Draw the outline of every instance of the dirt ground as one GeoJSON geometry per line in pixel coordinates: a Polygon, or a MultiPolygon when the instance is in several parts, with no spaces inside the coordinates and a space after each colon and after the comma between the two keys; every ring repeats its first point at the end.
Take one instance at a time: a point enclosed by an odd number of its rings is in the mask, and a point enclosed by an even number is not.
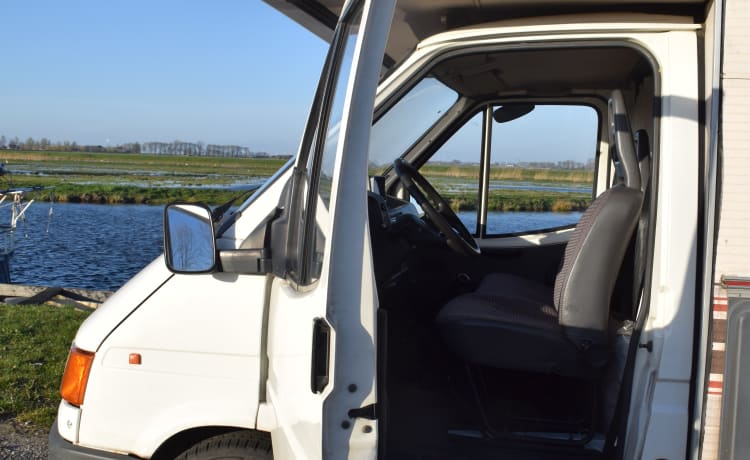
{"type": "Polygon", "coordinates": [[[28,427],[12,419],[0,421],[0,459],[47,460],[47,431],[28,427]]]}

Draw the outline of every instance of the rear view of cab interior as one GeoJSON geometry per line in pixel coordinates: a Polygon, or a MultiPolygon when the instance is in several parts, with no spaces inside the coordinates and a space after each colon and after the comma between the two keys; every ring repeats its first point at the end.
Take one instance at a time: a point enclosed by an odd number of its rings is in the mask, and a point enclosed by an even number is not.
{"type": "MultiPolygon", "coordinates": [[[[596,458],[610,453],[610,440],[623,411],[618,406],[626,361],[639,303],[648,284],[659,133],[660,76],[658,58],[630,32],[628,24],[645,20],[623,15],[621,30],[596,33],[572,33],[569,24],[597,22],[597,17],[551,17],[544,36],[519,43],[500,32],[523,21],[469,25],[460,41],[451,32],[428,39],[391,75],[386,69],[379,92],[370,143],[369,223],[378,297],[379,454],[387,458],[596,458]],[[564,178],[549,181],[552,191],[572,195],[553,204],[557,220],[535,222],[533,213],[513,212],[512,193],[503,187],[503,174],[514,168],[522,179],[524,166],[546,169],[539,159],[558,164],[572,159],[589,184],[567,185],[564,178]],[[457,181],[459,166],[474,171],[457,181]],[[516,151],[547,150],[524,158],[516,151]]],[[[398,62],[397,37],[407,30],[429,30],[430,20],[396,23],[411,2],[400,2],[389,48],[398,62]]],[[[442,24],[472,22],[458,7],[442,15],[442,24]]],[[[684,24],[684,17],[658,17],[658,22],[684,24]]]]}

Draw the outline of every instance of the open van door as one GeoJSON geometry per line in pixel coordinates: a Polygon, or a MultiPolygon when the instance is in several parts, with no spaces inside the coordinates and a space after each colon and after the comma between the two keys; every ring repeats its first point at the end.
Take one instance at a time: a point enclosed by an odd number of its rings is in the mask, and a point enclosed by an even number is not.
{"type": "Polygon", "coordinates": [[[272,431],[274,458],[374,458],[377,444],[377,431],[374,419],[376,370],[375,339],[376,302],[367,221],[366,197],[368,149],[376,86],[393,9],[393,1],[354,0],[345,4],[334,34],[294,169],[283,200],[284,214],[273,226],[274,275],[271,279],[267,333],[268,371],[264,403],[259,412],[258,427],[272,431]]]}

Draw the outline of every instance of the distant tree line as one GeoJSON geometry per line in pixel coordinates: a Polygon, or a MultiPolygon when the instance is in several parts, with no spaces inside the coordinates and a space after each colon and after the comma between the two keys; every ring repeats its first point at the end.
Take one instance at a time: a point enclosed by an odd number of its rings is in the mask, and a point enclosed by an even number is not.
{"type": "Polygon", "coordinates": [[[231,145],[204,144],[203,142],[185,142],[178,140],[171,142],[138,142],[126,143],[114,146],[90,145],[80,145],[74,141],[52,142],[48,138],[34,139],[30,137],[23,141],[16,137],[8,138],[4,135],[0,135],[0,149],[5,150],[58,151],[105,153],[121,153],[196,156],[223,157],[288,157],[288,155],[272,155],[266,152],[255,152],[246,147],[231,145]]]}
{"type": "Polygon", "coordinates": [[[202,142],[185,142],[177,140],[171,143],[161,142],[146,142],[141,145],[141,153],[168,155],[203,156],[214,157],[267,157],[272,156],[265,152],[255,152],[246,147],[234,145],[227,145],[205,144],[202,142]]]}
{"type": "Polygon", "coordinates": [[[533,169],[553,169],[576,170],[589,170],[593,171],[595,168],[595,161],[593,157],[584,162],[569,160],[565,160],[553,162],[552,161],[542,162],[518,162],[507,165],[510,166],[533,169]]]}
{"type": "MultiPolygon", "coordinates": [[[[514,162],[493,162],[493,165],[502,167],[511,168],[542,169],[571,170],[580,170],[593,171],[595,168],[595,159],[590,157],[586,162],[582,162],[573,160],[551,161],[523,162],[524,161],[514,162]]],[[[432,164],[458,165],[469,164],[458,160],[451,160],[453,161],[441,162],[433,162],[432,164]]]]}

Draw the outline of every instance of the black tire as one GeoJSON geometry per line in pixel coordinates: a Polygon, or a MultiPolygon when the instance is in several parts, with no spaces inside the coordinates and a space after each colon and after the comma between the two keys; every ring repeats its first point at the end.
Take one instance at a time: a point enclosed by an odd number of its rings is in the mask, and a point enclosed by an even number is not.
{"type": "Polygon", "coordinates": [[[211,437],[193,446],[178,456],[175,460],[219,460],[223,459],[240,460],[264,460],[273,458],[270,435],[261,432],[239,431],[211,437]]]}

